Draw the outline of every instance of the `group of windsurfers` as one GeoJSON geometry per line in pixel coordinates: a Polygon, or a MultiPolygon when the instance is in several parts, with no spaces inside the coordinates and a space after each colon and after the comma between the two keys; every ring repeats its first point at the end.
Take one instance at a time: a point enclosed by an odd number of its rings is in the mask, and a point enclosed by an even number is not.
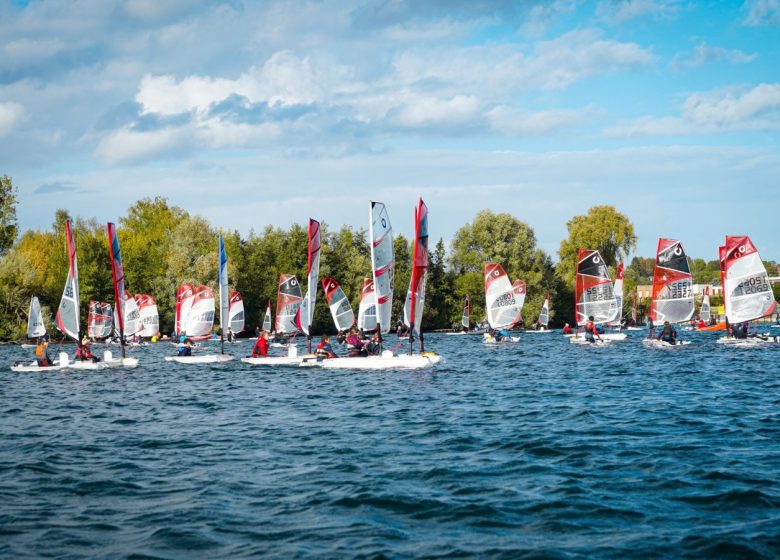
{"type": "MultiPolygon", "coordinates": [[[[346,345],[346,357],[362,357],[382,354],[382,344],[381,337],[378,331],[373,333],[370,338],[366,338],[357,327],[353,325],[352,329],[339,333],[338,340],[346,345]]],[[[334,350],[329,335],[325,334],[321,338],[314,352],[318,359],[330,359],[340,357],[334,350]]],[[[251,358],[269,357],[268,351],[271,333],[262,329],[252,350],[251,358]]]]}

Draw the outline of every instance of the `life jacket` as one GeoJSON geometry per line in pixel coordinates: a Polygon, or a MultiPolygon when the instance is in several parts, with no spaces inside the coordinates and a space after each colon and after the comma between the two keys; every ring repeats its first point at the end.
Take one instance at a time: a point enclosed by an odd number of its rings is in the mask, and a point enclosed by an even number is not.
{"type": "Polygon", "coordinates": [[[39,357],[43,357],[45,353],[45,348],[43,344],[39,344],[36,348],[35,352],[35,356],[39,357]]]}
{"type": "Polygon", "coordinates": [[[319,358],[325,359],[330,357],[330,352],[325,347],[326,343],[322,342],[316,347],[315,351],[315,355],[319,358]]]}
{"type": "Polygon", "coordinates": [[[589,333],[593,334],[597,333],[595,324],[591,321],[588,321],[585,325],[584,330],[585,328],[585,332],[589,332],[589,333]]]}

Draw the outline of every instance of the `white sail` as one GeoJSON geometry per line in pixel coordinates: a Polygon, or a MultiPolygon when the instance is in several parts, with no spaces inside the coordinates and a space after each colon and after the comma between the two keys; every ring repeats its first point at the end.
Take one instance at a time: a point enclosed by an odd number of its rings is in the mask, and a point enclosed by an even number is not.
{"type": "Polygon", "coordinates": [[[213,327],[215,312],[215,299],[213,290],[207,286],[201,285],[195,291],[193,301],[188,318],[186,336],[201,338],[208,337],[213,327]]]}
{"type": "Polygon", "coordinates": [[[69,269],[66,281],[56,317],[58,330],[80,343],[80,322],[78,276],[78,270],[76,252],[70,221],[65,221],[65,229],[69,262],[69,269]]]}
{"type": "MultiPolygon", "coordinates": [[[[126,290],[122,296],[122,309],[124,321],[124,335],[127,337],[140,333],[143,327],[141,319],[140,311],[134,297],[126,290]]],[[[116,323],[116,313],[114,317],[116,323]]]]}
{"type": "Polygon", "coordinates": [[[694,315],[695,306],[692,289],[692,277],[687,256],[681,243],[677,240],[661,238],[658,244],[653,280],[653,298],[651,304],[651,317],[654,322],[659,324],[668,321],[672,323],[688,322],[694,315]]]}
{"type": "Polygon", "coordinates": [[[394,254],[392,228],[385,205],[378,202],[370,202],[370,229],[369,234],[371,251],[372,269],[377,316],[377,320],[383,335],[390,331],[391,324],[394,275],[394,254]]]}
{"type": "Polygon", "coordinates": [[[271,331],[272,325],[271,307],[271,303],[269,300],[264,317],[262,326],[262,330],[269,332],[271,331]]]}
{"type": "Polygon", "coordinates": [[[519,307],[522,314],[522,308],[523,308],[527,293],[527,287],[526,283],[522,280],[517,279],[513,282],[512,286],[514,293],[517,306],[519,307]]]}
{"type": "Polygon", "coordinates": [[[547,327],[549,320],[549,294],[547,294],[544,303],[540,312],[538,320],[538,324],[543,327],[547,327]]]}
{"type": "Polygon", "coordinates": [[[618,266],[616,273],[616,277],[613,286],[613,291],[618,311],[617,317],[609,324],[613,326],[620,326],[622,322],[624,295],[624,265],[621,261],[618,266]]]}
{"type": "Polygon", "coordinates": [[[324,291],[334,323],[338,331],[345,331],[353,325],[355,320],[354,313],[347,297],[340,285],[332,278],[329,277],[322,280],[324,291]]]}
{"type": "MultiPolygon", "coordinates": [[[[423,275],[421,278],[416,296],[415,316],[414,320],[415,326],[415,331],[419,332],[419,327],[421,324],[425,299],[425,291],[427,275],[423,275]]],[[[410,286],[408,290],[403,310],[403,322],[408,328],[410,325],[410,313],[412,292],[411,281],[410,279],[410,286]]]]}
{"type": "Polygon", "coordinates": [[[307,258],[307,291],[300,308],[300,326],[305,335],[309,335],[311,326],[314,318],[314,311],[316,300],[317,288],[319,280],[320,254],[320,222],[309,218],[308,233],[307,258]]]}
{"type": "Polygon", "coordinates": [[[300,318],[300,308],[303,298],[301,292],[301,288],[296,276],[287,274],[281,274],[280,277],[277,299],[276,322],[275,328],[278,333],[294,333],[298,331],[299,327],[297,320],[300,318]]]}
{"type": "Polygon", "coordinates": [[[521,308],[516,298],[515,290],[508,277],[499,263],[485,263],[484,268],[484,279],[487,315],[489,325],[494,329],[503,328],[510,328],[516,324],[521,315],[521,308]]]}
{"type": "Polygon", "coordinates": [[[223,238],[220,234],[219,241],[219,253],[218,257],[219,261],[218,276],[219,298],[220,302],[220,328],[223,338],[226,334],[229,327],[229,287],[227,261],[227,257],[223,238]]]}
{"type": "Polygon", "coordinates": [[[112,308],[110,304],[97,301],[89,301],[89,307],[87,325],[87,336],[96,339],[104,339],[111,336],[114,326],[112,308]]]}
{"type": "Polygon", "coordinates": [[[606,266],[598,250],[580,249],[578,253],[575,287],[575,316],[578,327],[584,325],[589,321],[589,317],[593,317],[594,322],[603,324],[614,321],[620,314],[614,294],[614,289],[606,266]]]}
{"type": "Polygon", "coordinates": [[[43,319],[39,301],[37,297],[33,296],[30,303],[29,309],[27,333],[28,338],[33,339],[44,336],[46,334],[46,330],[43,319]]]}
{"type": "Polygon", "coordinates": [[[700,318],[704,323],[709,323],[711,316],[711,314],[709,288],[707,287],[703,296],[703,300],[700,309],[700,318]]]}
{"type": "MultiPolygon", "coordinates": [[[[229,322],[230,328],[234,334],[242,332],[245,327],[245,313],[243,300],[241,294],[236,291],[230,291],[229,322]]],[[[270,316],[269,318],[269,326],[270,324],[270,316]]]]}
{"type": "Polygon", "coordinates": [[[159,315],[155,299],[151,295],[145,294],[136,294],[135,299],[139,310],[141,325],[141,329],[138,334],[142,337],[149,338],[159,335],[159,315]]]}
{"type": "Polygon", "coordinates": [[[372,279],[365,278],[361,292],[361,298],[358,313],[358,320],[357,324],[359,329],[363,331],[371,331],[377,328],[376,308],[374,290],[374,285],[372,279]]]}
{"type": "Polygon", "coordinates": [[[748,236],[731,236],[726,238],[724,300],[726,316],[729,322],[733,324],[750,321],[767,316],[774,312],[776,308],[776,303],[766,270],[757,250],[748,236]]]}
{"type": "Polygon", "coordinates": [[[470,298],[467,294],[465,302],[463,313],[461,319],[461,325],[464,329],[468,330],[470,327],[470,298]]]}

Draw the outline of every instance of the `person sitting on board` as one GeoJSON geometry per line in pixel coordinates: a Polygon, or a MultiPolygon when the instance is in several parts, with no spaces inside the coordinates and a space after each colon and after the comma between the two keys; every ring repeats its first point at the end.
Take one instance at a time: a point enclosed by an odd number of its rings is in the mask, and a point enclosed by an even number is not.
{"type": "Polygon", "coordinates": [[[36,348],[35,352],[36,362],[39,367],[48,367],[53,365],[53,364],[48,354],[48,342],[45,338],[41,338],[36,348]]]}
{"type": "Polygon", "coordinates": [[[321,342],[316,346],[315,353],[317,357],[317,361],[320,361],[324,359],[338,358],[339,357],[335,354],[329,341],[329,335],[325,334],[321,336],[321,342]]]}
{"type": "Polygon", "coordinates": [[[181,340],[178,348],[177,355],[181,357],[186,357],[192,355],[192,340],[185,337],[181,337],[185,340],[181,340]]]}
{"type": "Polygon", "coordinates": [[[601,337],[596,325],[594,322],[594,316],[589,316],[588,320],[584,327],[584,336],[586,341],[591,343],[595,343],[597,339],[600,341],[601,337]]]}
{"type": "Polygon", "coordinates": [[[595,327],[598,334],[604,334],[604,328],[602,324],[596,324],[595,327]]]}
{"type": "Polygon", "coordinates": [[[563,328],[563,333],[564,335],[568,334],[572,334],[574,332],[572,328],[569,324],[570,323],[565,323],[565,324],[563,328]]]}
{"type": "Polygon", "coordinates": [[[379,331],[376,331],[373,335],[370,341],[365,345],[365,349],[368,355],[380,355],[382,352],[382,346],[379,331]]]}
{"type": "Polygon", "coordinates": [[[77,347],[75,355],[75,359],[81,361],[91,361],[96,362],[100,360],[92,354],[89,347],[92,343],[89,339],[85,337],[82,341],[81,345],[77,347]]]}
{"type": "Polygon", "coordinates": [[[701,329],[706,327],[706,324],[701,317],[696,325],[696,329],[701,329]]]}
{"type": "Polygon", "coordinates": [[[346,339],[347,351],[349,357],[366,356],[368,355],[367,351],[365,347],[366,345],[360,336],[357,327],[352,327],[346,339]]]}
{"type": "Polygon", "coordinates": [[[252,349],[252,358],[268,357],[268,353],[270,334],[268,331],[262,330],[259,335],[252,349]]]}
{"type": "Polygon", "coordinates": [[[403,322],[399,320],[398,323],[397,327],[396,334],[399,338],[402,337],[408,336],[409,333],[408,328],[403,322]]]}
{"type": "Polygon", "coordinates": [[[660,340],[672,345],[675,345],[677,342],[677,332],[673,325],[669,321],[665,321],[661,333],[658,335],[657,340],[660,340]]]}
{"type": "Polygon", "coordinates": [[[748,326],[746,322],[735,324],[732,331],[734,338],[743,340],[748,338],[748,326]]]}

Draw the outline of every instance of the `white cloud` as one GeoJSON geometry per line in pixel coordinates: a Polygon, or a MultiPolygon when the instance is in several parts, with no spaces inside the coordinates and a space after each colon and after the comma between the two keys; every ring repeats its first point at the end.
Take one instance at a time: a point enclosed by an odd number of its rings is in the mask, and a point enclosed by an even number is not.
{"type": "Polygon", "coordinates": [[[745,3],[748,13],[744,21],[745,24],[751,26],[759,26],[766,25],[775,26],[780,25],[780,0],[747,0],[745,3]]]}
{"type": "Polygon", "coordinates": [[[193,148],[193,131],[187,127],[179,127],[146,132],[139,132],[129,129],[122,129],[114,132],[104,138],[97,147],[96,154],[102,160],[110,164],[126,164],[151,159],[164,159],[168,157],[175,157],[188,152],[193,148]]]}
{"type": "Polygon", "coordinates": [[[443,99],[432,97],[420,97],[411,99],[405,102],[395,113],[393,121],[403,127],[414,128],[460,127],[472,123],[478,118],[480,111],[480,104],[477,98],[471,96],[457,95],[448,99],[443,99]]]}
{"type": "Polygon", "coordinates": [[[675,56],[672,62],[672,67],[679,70],[692,69],[708,63],[719,62],[723,62],[731,64],[743,64],[751,62],[758,57],[758,53],[753,53],[749,54],[737,49],[728,50],[722,47],[717,47],[708,45],[703,41],[690,52],[680,53],[675,56]]]}
{"type": "Polygon", "coordinates": [[[13,102],[0,102],[0,136],[8,134],[14,127],[17,123],[21,121],[25,113],[23,105],[13,102]]]}
{"type": "Polygon", "coordinates": [[[492,130],[503,133],[521,135],[543,134],[583,124],[600,111],[592,107],[577,109],[551,109],[532,112],[502,105],[493,108],[487,114],[492,130]]]}
{"type": "Polygon", "coordinates": [[[607,21],[622,23],[638,18],[645,17],[650,17],[654,19],[667,19],[673,17],[677,12],[679,0],[606,0],[599,3],[597,7],[596,14],[607,21]]]}

